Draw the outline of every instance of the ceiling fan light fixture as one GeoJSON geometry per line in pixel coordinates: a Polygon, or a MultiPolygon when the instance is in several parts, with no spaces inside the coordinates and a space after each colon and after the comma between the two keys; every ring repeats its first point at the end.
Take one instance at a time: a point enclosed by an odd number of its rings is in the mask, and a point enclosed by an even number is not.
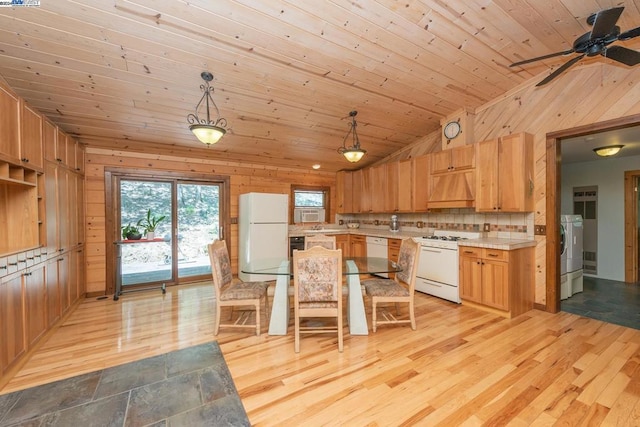
{"type": "Polygon", "coordinates": [[[346,136],[344,137],[342,145],[337,151],[345,157],[350,163],[355,163],[361,160],[366,153],[366,151],[360,147],[360,144],[356,129],[357,125],[355,118],[357,111],[353,110],[349,114],[352,120],[350,124],[349,123],[350,128],[346,136]],[[352,137],[352,147],[346,147],[346,142],[350,134],[352,137]]]}
{"type": "Polygon", "coordinates": [[[616,155],[624,146],[625,145],[611,145],[609,146],[599,147],[592,150],[599,156],[604,157],[608,157],[616,155]]]}
{"type": "Polygon", "coordinates": [[[213,75],[206,71],[200,73],[204,83],[200,85],[203,95],[195,108],[195,112],[188,115],[187,120],[190,125],[189,128],[200,141],[208,146],[216,143],[225,135],[227,123],[226,119],[220,117],[220,112],[212,97],[214,89],[209,82],[213,80],[213,75]],[[211,109],[215,110],[216,116],[213,120],[211,117],[211,109]]]}

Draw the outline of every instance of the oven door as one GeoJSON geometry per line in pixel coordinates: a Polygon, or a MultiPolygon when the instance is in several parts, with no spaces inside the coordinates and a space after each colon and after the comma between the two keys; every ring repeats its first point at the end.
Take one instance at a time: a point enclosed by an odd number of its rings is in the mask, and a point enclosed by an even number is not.
{"type": "Polygon", "coordinates": [[[426,246],[422,246],[418,267],[417,276],[421,278],[457,287],[459,274],[458,267],[458,253],[457,249],[442,248],[426,246]]]}

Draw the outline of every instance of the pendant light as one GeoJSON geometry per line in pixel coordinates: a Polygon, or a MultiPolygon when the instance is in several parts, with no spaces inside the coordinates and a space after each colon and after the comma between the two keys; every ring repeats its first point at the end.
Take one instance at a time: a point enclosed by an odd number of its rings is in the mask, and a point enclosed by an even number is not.
{"type": "Polygon", "coordinates": [[[205,83],[200,85],[203,94],[195,109],[195,113],[192,113],[187,116],[187,120],[190,125],[189,128],[200,141],[208,146],[217,143],[226,132],[227,120],[220,117],[220,113],[211,95],[215,89],[209,84],[213,79],[213,75],[205,70],[200,74],[205,83]],[[215,109],[216,116],[213,120],[210,116],[211,108],[215,109]],[[199,116],[199,112],[206,113],[206,118],[199,116]]]}
{"type": "Polygon", "coordinates": [[[607,157],[615,155],[625,146],[623,145],[609,145],[611,146],[606,146],[593,149],[594,152],[599,156],[603,157],[607,157]]]}
{"type": "Polygon", "coordinates": [[[342,147],[337,150],[341,154],[350,162],[354,163],[360,161],[367,151],[361,148],[359,140],[356,129],[357,125],[355,118],[357,111],[351,111],[349,115],[353,121],[349,124],[350,128],[349,131],[344,138],[342,147]],[[352,146],[347,148],[345,144],[350,134],[352,137],[352,146]]]}

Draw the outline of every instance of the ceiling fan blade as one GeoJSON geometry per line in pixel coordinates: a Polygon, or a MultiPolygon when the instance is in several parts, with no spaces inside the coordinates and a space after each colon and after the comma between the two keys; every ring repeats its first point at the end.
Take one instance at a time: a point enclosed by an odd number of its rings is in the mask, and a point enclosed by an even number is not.
{"type": "Polygon", "coordinates": [[[536,85],[536,87],[542,86],[548,83],[570,67],[577,62],[583,58],[586,55],[584,54],[577,56],[564,64],[536,85]]]}
{"type": "Polygon", "coordinates": [[[597,12],[595,16],[590,38],[592,40],[604,37],[612,33],[619,18],[625,7],[617,7],[597,12]]]}
{"type": "Polygon", "coordinates": [[[640,63],[640,52],[623,47],[619,46],[612,46],[603,51],[603,56],[617,61],[629,66],[634,66],[640,63]]]}
{"type": "Polygon", "coordinates": [[[631,30],[627,31],[623,33],[618,36],[618,40],[622,41],[634,38],[640,36],[640,27],[638,27],[631,30]]]}
{"type": "Polygon", "coordinates": [[[541,60],[557,56],[567,55],[575,52],[574,49],[571,49],[566,51],[549,54],[542,56],[529,59],[514,63],[509,66],[513,67],[522,65],[540,60],[541,60]]]}

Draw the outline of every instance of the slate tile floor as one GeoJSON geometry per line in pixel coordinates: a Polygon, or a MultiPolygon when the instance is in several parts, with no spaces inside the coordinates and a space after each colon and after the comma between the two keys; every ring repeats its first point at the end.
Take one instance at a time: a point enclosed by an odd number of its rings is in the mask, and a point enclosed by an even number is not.
{"type": "Polygon", "coordinates": [[[586,317],[636,329],[640,329],[640,285],[583,276],[583,292],[575,294],[571,297],[561,301],[561,310],[586,317]]]}
{"type": "Polygon", "coordinates": [[[188,348],[126,364],[0,396],[0,426],[155,426],[250,426],[249,422],[218,344],[214,342],[188,348]]]}

